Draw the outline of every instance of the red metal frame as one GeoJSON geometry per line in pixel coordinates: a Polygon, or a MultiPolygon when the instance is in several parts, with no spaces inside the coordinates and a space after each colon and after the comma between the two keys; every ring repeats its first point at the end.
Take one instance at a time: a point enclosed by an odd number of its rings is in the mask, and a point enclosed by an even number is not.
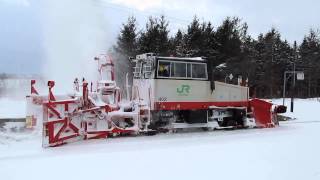
{"type": "Polygon", "coordinates": [[[55,83],[54,81],[48,81],[49,93],[49,98],[48,96],[49,101],[55,101],[56,99],[54,95],[53,96],[52,88],[54,87],[55,83]]]}
{"type": "Polygon", "coordinates": [[[55,121],[50,121],[45,123],[45,126],[48,134],[47,134],[49,138],[49,144],[64,144],[66,140],[74,138],[79,136],[79,128],[78,128],[67,118],[63,118],[65,119],[59,119],[55,121]],[[64,136],[62,135],[68,128],[72,130],[73,132],[74,133],[68,136],[64,136]],[[56,134],[55,133],[55,125],[57,124],[62,124],[62,126],[56,134]]]}
{"type": "MultiPolygon", "coordinates": [[[[77,137],[83,136],[83,140],[91,139],[95,139],[106,138],[111,135],[115,133],[123,134],[124,133],[133,133],[133,130],[128,130],[119,128],[115,126],[107,130],[103,131],[88,131],[88,122],[84,120],[80,125],[80,127],[78,127],[72,122],[70,118],[64,116],[57,109],[57,107],[63,105],[63,111],[68,113],[71,104],[77,104],[76,100],[66,100],[64,101],[51,101],[43,103],[44,113],[44,122],[45,132],[44,136],[48,138],[48,145],[53,147],[58,146],[64,144],[73,139],[77,137]],[[59,129],[57,129],[57,125],[60,125],[59,129]],[[80,129],[84,132],[80,134],[80,129]],[[63,133],[68,133],[71,135],[66,135],[63,133]],[[70,134],[70,130],[73,132],[70,134]]],[[[106,110],[104,111],[109,112],[120,109],[119,107],[115,107],[107,105],[102,107],[95,107],[87,109],[74,111],[73,113],[93,113],[97,111],[101,111],[106,110]]],[[[70,115],[72,116],[72,112],[70,115]]]]}
{"type": "Polygon", "coordinates": [[[36,80],[31,80],[31,94],[34,94],[39,95],[39,94],[34,86],[36,82],[36,80]]]}

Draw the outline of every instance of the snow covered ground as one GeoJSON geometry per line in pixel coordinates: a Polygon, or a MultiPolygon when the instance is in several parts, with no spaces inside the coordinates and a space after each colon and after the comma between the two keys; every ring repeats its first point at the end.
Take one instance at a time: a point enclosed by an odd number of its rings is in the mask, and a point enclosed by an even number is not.
{"type": "MultiPolygon", "coordinates": [[[[295,121],[281,122],[280,127],[271,129],[258,129],[227,131],[183,133],[173,134],[162,134],[154,136],[128,137],[103,140],[94,140],[83,142],[79,142],[60,147],[43,149],[41,145],[40,134],[35,132],[31,133],[24,132],[18,134],[6,133],[0,133],[0,179],[6,180],[37,179],[55,180],[68,179],[86,180],[129,179],[163,180],[168,179],[211,179],[265,180],[269,179],[282,180],[299,180],[303,179],[314,180],[320,180],[320,118],[317,113],[320,108],[320,102],[315,100],[296,100],[294,114],[288,113],[288,115],[296,117],[295,121]]],[[[282,100],[275,100],[274,102],[281,104],[282,100]]]]}

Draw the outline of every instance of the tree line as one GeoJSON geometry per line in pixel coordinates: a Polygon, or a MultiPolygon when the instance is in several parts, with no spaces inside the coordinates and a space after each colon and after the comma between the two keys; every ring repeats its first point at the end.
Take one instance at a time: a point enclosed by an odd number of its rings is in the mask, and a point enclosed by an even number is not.
{"type": "Polygon", "coordinates": [[[284,76],[284,72],[295,70],[304,72],[304,81],[296,81],[294,89],[293,87],[293,76],[287,76],[287,87],[286,96],[292,96],[304,98],[311,97],[320,97],[320,38],[319,31],[311,29],[305,36],[299,45],[295,42],[291,43],[281,37],[281,33],[276,28],[271,28],[265,33],[261,33],[256,39],[248,34],[248,25],[237,17],[226,17],[221,24],[215,28],[210,21],[201,21],[195,16],[185,29],[179,29],[174,35],[170,35],[169,22],[164,15],[159,17],[150,17],[144,28],[139,29],[135,17],[129,17],[126,23],[122,25],[114,48],[115,52],[130,68],[130,63],[127,57],[133,57],[138,54],[152,52],[162,56],[193,57],[203,56],[207,58],[213,68],[214,78],[219,81],[224,81],[226,80],[230,83],[236,83],[236,78],[231,80],[227,77],[231,74],[235,77],[242,77],[249,80],[248,84],[251,89],[252,96],[263,98],[275,98],[282,97],[284,76]]]}

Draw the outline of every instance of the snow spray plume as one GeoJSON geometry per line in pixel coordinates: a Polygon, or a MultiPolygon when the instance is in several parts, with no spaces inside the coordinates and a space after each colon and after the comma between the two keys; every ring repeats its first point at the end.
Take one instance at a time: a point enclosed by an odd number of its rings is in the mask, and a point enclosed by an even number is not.
{"type": "Polygon", "coordinates": [[[97,65],[93,58],[98,55],[107,51],[108,47],[108,43],[106,23],[107,21],[104,16],[102,6],[99,6],[99,1],[89,0],[50,0],[43,2],[43,28],[44,34],[45,60],[43,69],[43,73],[46,79],[56,81],[55,92],[58,93],[64,93],[72,91],[72,83],[75,77],[82,79],[84,76],[88,82],[93,81],[94,83],[97,78],[97,65]]]}
{"type": "Polygon", "coordinates": [[[37,75],[12,75],[0,74],[0,99],[5,98],[21,100],[25,99],[26,95],[30,95],[30,83],[32,79],[33,79],[37,81],[36,88],[39,92],[43,92],[44,86],[42,85],[44,85],[43,81],[41,77],[37,75]]]}
{"type": "Polygon", "coordinates": [[[113,52],[115,53],[112,53],[112,58],[114,59],[115,63],[116,78],[117,86],[124,90],[126,86],[126,74],[128,73],[129,84],[133,84],[132,83],[133,76],[132,78],[133,71],[132,73],[133,69],[132,63],[130,63],[129,58],[128,56],[121,54],[117,52],[113,52]]]}

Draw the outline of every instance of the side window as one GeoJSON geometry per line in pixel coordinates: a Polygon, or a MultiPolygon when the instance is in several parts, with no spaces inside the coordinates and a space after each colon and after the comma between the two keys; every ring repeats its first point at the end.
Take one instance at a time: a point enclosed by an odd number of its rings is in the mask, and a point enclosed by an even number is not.
{"type": "Polygon", "coordinates": [[[180,77],[185,78],[186,76],[186,63],[176,62],[172,62],[171,65],[171,77],[180,77]]]}
{"type": "Polygon", "coordinates": [[[159,61],[158,72],[158,76],[161,77],[170,77],[170,62],[159,61]]]}
{"type": "Polygon", "coordinates": [[[206,65],[204,64],[192,64],[192,78],[198,78],[205,79],[207,78],[206,71],[207,73],[206,69],[206,65]]]}
{"type": "Polygon", "coordinates": [[[172,78],[191,79],[207,79],[207,67],[205,63],[191,62],[165,61],[160,60],[162,61],[158,61],[158,69],[157,71],[158,77],[168,78],[172,78]]]}

